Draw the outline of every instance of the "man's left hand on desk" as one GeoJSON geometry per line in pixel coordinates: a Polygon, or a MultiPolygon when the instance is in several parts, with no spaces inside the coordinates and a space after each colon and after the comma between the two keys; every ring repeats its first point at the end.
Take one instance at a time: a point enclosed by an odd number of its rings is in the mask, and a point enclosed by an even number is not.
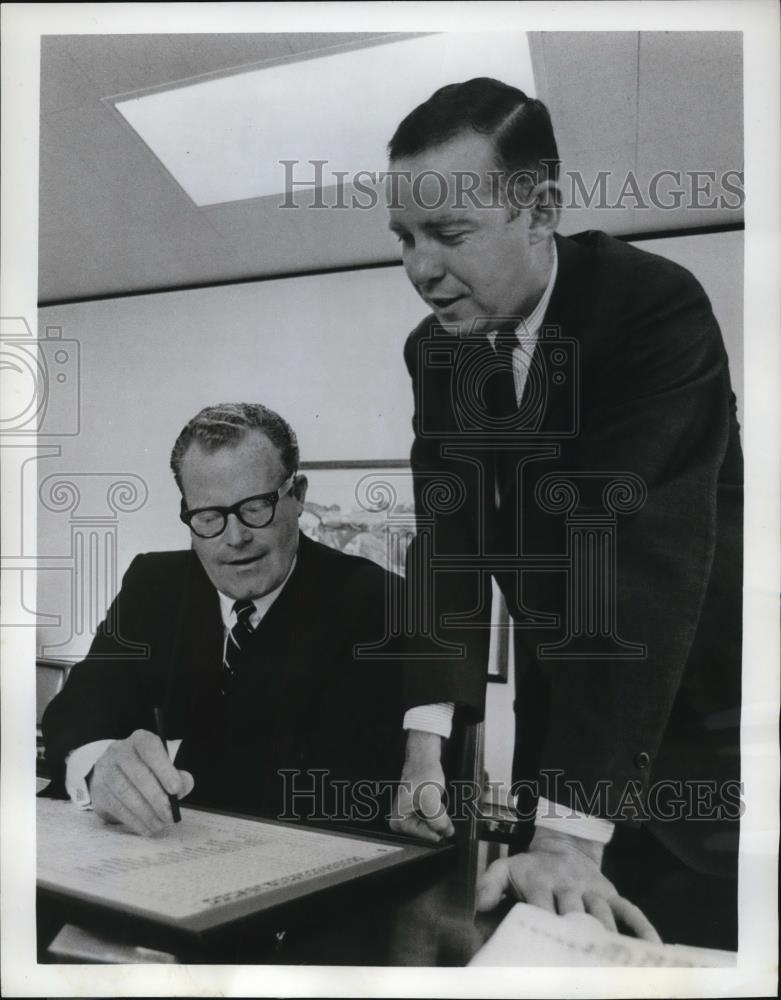
{"type": "Polygon", "coordinates": [[[395,832],[433,842],[452,836],[454,828],[443,801],[445,778],[441,762],[443,738],[433,733],[410,730],[407,737],[405,761],[394,805],[394,814],[390,822],[390,828],[395,832]]]}
{"type": "Polygon", "coordinates": [[[649,921],[636,906],[618,894],[614,886],[601,872],[602,844],[537,827],[534,837],[527,852],[498,860],[491,864],[478,883],[478,911],[492,910],[508,893],[524,901],[554,913],[586,912],[597,918],[608,930],[615,931],[620,923],[638,937],[649,941],[660,942],[659,936],[649,921]]]}

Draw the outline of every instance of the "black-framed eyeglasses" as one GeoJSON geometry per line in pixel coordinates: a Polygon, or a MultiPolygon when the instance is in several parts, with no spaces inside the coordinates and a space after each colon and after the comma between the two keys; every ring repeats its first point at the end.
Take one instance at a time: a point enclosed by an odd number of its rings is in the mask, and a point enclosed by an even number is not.
{"type": "Polygon", "coordinates": [[[244,526],[251,528],[264,528],[272,523],[279,500],[293,489],[297,473],[295,471],[277,490],[247,497],[228,507],[209,507],[187,510],[183,498],[180,518],[196,536],[203,538],[213,538],[219,536],[226,528],[229,515],[233,513],[244,526]]]}

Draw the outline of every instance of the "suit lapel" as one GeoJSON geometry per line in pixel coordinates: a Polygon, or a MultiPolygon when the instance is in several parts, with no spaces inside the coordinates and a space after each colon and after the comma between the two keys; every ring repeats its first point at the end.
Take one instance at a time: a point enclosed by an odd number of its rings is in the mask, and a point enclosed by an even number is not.
{"type": "MultiPolygon", "coordinates": [[[[589,276],[590,255],[577,241],[557,235],[558,271],[553,291],[539,334],[533,358],[537,365],[537,384],[544,395],[537,432],[539,437],[560,440],[576,435],[579,425],[579,409],[582,354],[582,342],[591,290],[589,276]]],[[[527,391],[535,388],[527,384],[527,391]]]]}
{"type": "Polygon", "coordinates": [[[171,736],[188,733],[206,716],[213,714],[215,699],[219,697],[219,681],[224,639],[218,596],[195,553],[191,551],[186,574],[183,580],[175,631],[167,706],[167,724],[171,736]]]}
{"type": "Polygon", "coordinates": [[[558,270],[557,277],[543,324],[558,325],[570,330],[570,335],[579,318],[583,316],[584,307],[589,295],[591,264],[592,255],[587,247],[589,234],[585,233],[575,237],[562,237],[556,233],[555,240],[558,258],[558,270]]]}

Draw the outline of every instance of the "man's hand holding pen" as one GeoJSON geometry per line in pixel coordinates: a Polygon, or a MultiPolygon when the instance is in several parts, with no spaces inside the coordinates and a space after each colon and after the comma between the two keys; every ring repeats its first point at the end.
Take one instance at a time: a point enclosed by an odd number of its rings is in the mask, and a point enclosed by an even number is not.
{"type": "Polygon", "coordinates": [[[96,763],[89,782],[93,810],[106,822],[123,823],[137,834],[150,836],[158,833],[176,820],[168,797],[184,798],[194,788],[194,779],[189,772],[177,769],[171,761],[164,743],[157,734],[139,728],[126,739],[113,742],[96,763]]]}

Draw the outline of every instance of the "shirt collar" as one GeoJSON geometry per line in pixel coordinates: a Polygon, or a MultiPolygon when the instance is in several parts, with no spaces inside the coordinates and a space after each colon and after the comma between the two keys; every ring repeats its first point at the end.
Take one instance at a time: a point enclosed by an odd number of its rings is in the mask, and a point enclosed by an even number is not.
{"type": "Polygon", "coordinates": [[[558,271],[558,256],[555,241],[553,241],[553,259],[551,271],[548,282],[541,298],[528,317],[523,320],[515,332],[519,335],[536,336],[541,328],[552,294],[558,271]]]}
{"type": "MultiPolygon", "coordinates": [[[[537,336],[541,327],[550,301],[557,276],[558,268],[558,257],[556,245],[554,240],[553,245],[553,259],[551,271],[547,285],[538,303],[528,316],[520,321],[514,332],[519,341],[524,339],[536,341],[537,336]]],[[[493,348],[495,347],[496,331],[489,331],[487,336],[493,348]]]]}
{"type": "MultiPolygon", "coordinates": [[[[297,554],[294,558],[287,576],[277,588],[253,600],[255,610],[250,617],[251,624],[256,627],[268,611],[286,585],[295,568],[297,561],[297,554]]],[[[218,591],[221,617],[224,627],[230,629],[236,621],[233,612],[234,599],[218,591]]]]}

